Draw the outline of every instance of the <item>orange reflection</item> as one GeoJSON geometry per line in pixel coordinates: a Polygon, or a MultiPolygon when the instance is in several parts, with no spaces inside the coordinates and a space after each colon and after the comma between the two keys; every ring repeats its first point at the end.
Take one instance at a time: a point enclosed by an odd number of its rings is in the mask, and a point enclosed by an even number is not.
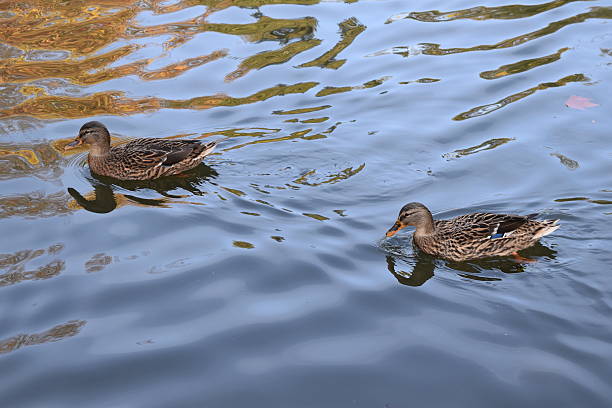
{"type": "Polygon", "coordinates": [[[299,67],[312,67],[317,66],[323,68],[339,69],[346,61],[346,59],[336,60],[335,57],[352,43],[358,35],[362,33],[366,28],[366,26],[358,22],[356,18],[352,17],[340,23],[339,26],[341,34],[341,40],[328,51],[319,57],[309,62],[300,65],[299,67]]]}
{"type": "Polygon", "coordinates": [[[555,82],[545,82],[521,92],[506,97],[494,103],[476,107],[455,116],[453,120],[459,121],[485,115],[495,111],[524,98],[538,91],[554,87],[560,87],[572,82],[583,82],[589,79],[582,74],[575,74],[560,79],[555,82]]]}
{"type": "Polygon", "coordinates": [[[55,259],[45,265],[32,270],[26,270],[26,264],[31,261],[45,255],[46,254],[51,257],[55,257],[65,247],[62,243],[51,245],[48,249],[24,250],[9,254],[0,254],[0,269],[6,269],[5,273],[0,274],[0,287],[7,286],[26,281],[47,279],[59,275],[61,271],[65,269],[65,262],[60,260],[55,259]]]}
{"type": "Polygon", "coordinates": [[[0,150],[0,157],[6,156],[13,155],[20,157],[26,160],[29,164],[34,165],[36,165],[40,163],[35,153],[31,150],[18,150],[12,151],[4,150],[0,150]]]}
{"type": "Polygon", "coordinates": [[[11,108],[0,111],[0,118],[5,118],[19,116],[27,116],[42,119],[79,118],[101,115],[121,115],[151,112],[164,108],[171,109],[207,109],[217,106],[235,106],[253,103],[277,96],[295,93],[304,93],[319,83],[315,82],[306,82],[292,85],[280,85],[257,92],[249,96],[237,98],[224,95],[217,95],[197,97],[184,100],[174,100],[152,97],[140,99],[132,99],[125,97],[122,92],[114,91],[101,92],[83,97],[77,97],[42,95],[25,101],[11,108]]]}
{"type": "Polygon", "coordinates": [[[55,178],[63,173],[63,158],[53,147],[46,143],[30,144],[8,144],[0,144],[0,180],[34,176],[43,179],[50,179],[55,178]]]}
{"type": "Polygon", "coordinates": [[[208,23],[202,22],[200,17],[184,21],[152,26],[136,26],[130,27],[130,34],[131,38],[136,38],[166,35],[174,35],[191,37],[198,33],[209,32],[215,32],[225,34],[242,36],[247,40],[251,42],[272,41],[281,41],[286,42],[292,39],[304,37],[313,33],[316,25],[316,19],[309,17],[297,19],[276,19],[265,16],[262,16],[256,23],[236,24],[208,23]]]}
{"type": "Polygon", "coordinates": [[[154,60],[145,59],[122,65],[118,67],[107,69],[101,69],[139,48],[135,46],[126,46],[104,54],[83,60],[70,60],[31,62],[25,62],[19,59],[6,60],[0,66],[0,80],[15,82],[24,82],[46,78],[65,78],[76,84],[83,85],[90,85],[130,75],[136,75],[145,80],[156,80],[173,78],[186,71],[216,60],[227,55],[227,50],[219,50],[207,55],[187,59],[154,71],[146,71],[145,68],[154,60]],[[99,70],[91,74],[89,70],[99,70]]]}
{"type": "Polygon", "coordinates": [[[116,41],[122,37],[127,28],[129,23],[136,15],[136,11],[131,9],[124,10],[106,15],[101,15],[99,10],[95,10],[77,17],[73,16],[69,17],[56,12],[54,16],[48,15],[40,10],[33,8],[20,15],[20,9],[16,7],[10,10],[16,15],[3,21],[3,28],[0,32],[0,41],[24,49],[35,49],[66,50],[78,55],[88,54],[116,41]],[[49,23],[55,19],[51,17],[60,17],[55,22],[49,23]]]}
{"type": "Polygon", "coordinates": [[[554,33],[567,26],[584,22],[589,19],[612,19],[612,8],[608,7],[594,7],[588,12],[579,14],[565,19],[550,23],[545,27],[538,30],[517,36],[501,41],[495,44],[486,44],[465,48],[441,48],[439,44],[431,43],[422,43],[417,47],[412,48],[406,47],[394,47],[393,49],[373,54],[374,55],[382,55],[390,53],[406,56],[421,54],[428,55],[435,55],[439,56],[476,51],[487,51],[515,47],[528,42],[554,33]]]}
{"type": "Polygon", "coordinates": [[[555,53],[542,57],[520,61],[515,63],[504,65],[495,70],[480,73],[481,78],[490,80],[527,71],[534,68],[554,62],[560,59],[562,54],[570,48],[563,48],[555,53]]]}
{"type": "Polygon", "coordinates": [[[291,43],[280,49],[276,50],[263,52],[245,59],[236,70],[232,72],[225,77],[225,81],[231,81],[243,76],[250,71],[254,69],[260,69],[270,65],[281,64],[288,61],[298,54],[314,47],[320,44],[320,40],[313,39],[311,40],[302,41],[291,43]]]}
{"type": "Polygon", "coordinates": [[[488,150],[492,150],[509,142],[515,140],[514,138],[493,138],[482,143],[478,145],[463,149],[455,150],[454,152],[445,154],[441,156],[448,160],[456,159],[462,157],[477,153],[488,150]]]}
{"type": "Polygon", "coordinates": [[[0,354],[3,354],[15,351],[20,348],[27,346],[38,345],[50,342],[54,342],[77,335],[86,323],[84,320],[72,320],[40,333],[28,334],[20,334],[4,340],[0,340],[0,354]]]}
{"type": "Polygon", "coordinates": [[[345,180],[357,174],[362,171],[365,167],[365,163],[364,163],[355,168],[349,167],[338,172],[330,174],[326,176],[320,181],[308,181],[308,180],[316,177],[316,169],[309,171],[292,182],[303,185],[312,186],[319,186],[325,184],[333,184],[343,180],[345,180]]]}
{"type": "Polygon", "coordinates": [[[73,211],[67,207],[69,196],[63,191],[47,194],[35,191],[28,193],[16,195],[7,195],[0,197],[0,219],[17,216],[27,218],[41,218],[52,217],[69,213],[73,211]]]}
{"type": "Polygon", "coordinates": [[[512,5],[492,7],[479,6],[465,9],[448,12],[433,11],[402,13],[389,18],[386,23],[390,23],[401,19],[408,18],[424,22],[437,22],[450,21],[460,19],[487,20],[492,19],[514,19],[530,17],[562,6],[566,4],[578,1],[591,1],[589,0],[555,0],[547,3],[530,5],[512,5]]]}

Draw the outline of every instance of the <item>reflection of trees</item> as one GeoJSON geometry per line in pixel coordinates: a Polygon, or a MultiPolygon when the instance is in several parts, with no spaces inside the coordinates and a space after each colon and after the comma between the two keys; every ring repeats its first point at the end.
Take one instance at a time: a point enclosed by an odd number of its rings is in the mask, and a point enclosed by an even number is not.
{"type": "Polygon", "coordinates": [[[22,347],[27,346],[38,345],[50,342],[54,342],[77,335],[86,323],[84,320],[73,320],[39,333],[29,334],[20,334],[4,340],[0,340],[0,354],[8,353],[16,350],[22,347]]]}
{"type": "Polygon", "coordinates": [[[387,80],[392,77],[386,76],[379,79],[375,79],[356,86],[347,86],[337,87],[329,86],[322,89],[314,96],[321,97],[327,96],[329,95],[347,92],[354,90],[361,89],[367,89],[379,86],[383,84],[387,80]]]}
{"type": "Polygon", "coordinates": [[[35,191],[35,192],[13,195],[5,195],[0,198],[0,219],[17,216],[27,218],[51,217],[70,213],[74,210],[68,207],[69,197],[64,191],[60,191],[53,193],[46,193],[35,191]]]}
{"type": "Polygon", "coordinates": [[[243,60],[238,68],[234,71],[226,75],[225,80],[229,82],[245,75],[250,71],[254,69],[260,69],[270,65],[273,65],[285,63],[298,54],[316,46],[322,42],[316,39],[311,39],[309,40],[299,41],[291,43],[277,50],[262,52],[243,60]]]}
{"type": "Polygon", "coordinates": [[[309,181],[309,177],[315,177],[317,170],[315,169],[307,172],[293,181],[293,183],[311,186],[317,186],[325,184],[333,184],[343,180],[345,180],[357,174],[365,168],[365,162],[355,168],[349,167],[338,172],[328,175],[320,181],[309,181]]]}
{"type": "Polygon", "coordinates": [[[560,59],[562,54],[570,48],[565,47],[552,54],[542,57],[531,59],[523,60],[515,63],[504,65],[494,70],[482,72],[480,73],[480,77],[484,79],[489,79],[489,80],[501,78],[505,76],[521,73],[540,66],[555,62],[560,59]]]}
{"type": "Polygon", "coordinates": [[[466,48],[441,48],[440,44],[430,43],[422,43],[414,52],[406,47],[393,47],[393,53],[407,57],[415,53],[419,54],[440,56],[467,52],[497,50],[507,48],[515,47],[548,35],[553,34],[565,27],[574,24],[582,23],[590,19],[608,19],[612,18],[612,8],[608,7],[593,7],[590,11],[548,24],[546,27],[527,33],[512,37],[494,44],[484,44],[466,48]]]}
{"type": "MultiPolygon", "coordinates": [[[[5,97],[0,104],[0,119],[25,117],[42,119],[77,118],[106,114],[117,115],[150,112],[162,109],[205,109],[218,106],[234,106],[261,101],[274,96],[306,92],[318,83],[308,82],[289,86],[281,85],[260,91],[246,97],[230,97],[223,95],[202,96],[184,100],[175,100],[152,97],[128,98],[122,91],[106,90],[87,95],[72,95],[75,90],[65,91],[69,84],[90,85],[128,76],[136,76],[143,81],[171,79],[187,71],[227,56],[228,50],[215,50],[206,55],[197,55],[153,70],[147,69],[157,58],[151,57],[133,58],[145,45],[124,42],[159,36],[172,37],[164,44],[166,51],[192,40],[196,35],[207,32],[238,36],[252,43],[267,41],[277,43],[280,47],[246,57],[234,71],[225,75],[228,81],[237,79],[250,71],[285,63],[297,55],[321,44],[321,40],[313,38],[318,21],[312,17],[287,19],[267,17],[259,11],[252,15],[257,21],[239,24],[211,23],[206,18],[211,14],[230,7],[256,8],[271,4],[317,4],[320,0],[187,0],[168,5],[162,0],[153,0],[148,2],[107,0],[92,1],[86,0],[68,2],[58,1],[25,0],[3,2],[0,7],[9,17],[3,19],[3,28],[0,32],[0,41],[13,47],[0,62],[0,81],[10,84],[15,90],[13,99],[5,97]],[[208,6],[204,14],[184,20],[154,25],[139,25],[135,19],[142,11],[152,11],[157,15],[171,13],[199,5],[208,6]],[[96,55],[96,51],[120,42],[120,46],[96,55]],[[35,86],[26,85],[35,82],[35,86]]],[[[339,23],[341,39],[329,50],[314,60],[304,63],[300,67],[316,66],[337,69],[347,61],[334,59],[366,28],[353,17],[339,23]]]]}
{"type": "Polygon", "coordinates": [[[352,44],[356,37],[366,29],[365,25],[359,23],[357,19],[353,17],[343,21],[339,25],[341,36],[341,40],[328,51],[319,57],[309,62],[303,63],[298,67],[312,67],[317,66],[323,68],[339,69],[346,61],[346,59],[336,60],[335,57],[343,50],[352,44]]]}
{"type": "Polygon", "coordinates": [[[469,155],[496,148],[516,139],[512,138],[493,138],[482,143],[478,145],[467,148],[455,150],[454,152],[445,154],[442,156],[448,160],[454,159],[469,155]]]}
{"type": "Polygon", "coordinates": [[[42,15],[31,10],[19,12],[19,7],[8,9],[16,15],[3,21],[3,28],[0,32],[0,41],[15,46],[21,49],[39,49],[62,50],[70,51],[78,55],[91,53],[121,38],[129,23],[135,16],[135,11],[131,9],[123,10],[107,15],[102,15],[97,12],[83,13],[84,19],[72,18],[64,18],[53,24],[48,24],[55,17],[65,17],[60,14],[63,10],[53,13],[48,10],[42,15]]]}
{"type": "Polygon", "coordinates": [[[132,45],[121,47],[103,54],[80,60],[74,59],[67,59],[56,61],[24,61],[20,60],[9,62],[0,63],[0,79],[6,82],[27,82],[47,78],[62,77],[73,83],[81,85],[89,85],[130,75],[136,75],[145,80],[156,80],[173,78],[188,70],[216,60],[227,55],[227,51],[216,51],[210,54],[186,59],[153,71],[144,69],[152,61],[148,59],[141,60],[111,68],[106,68],[112,63],[136,51],[139,47],[132,45]]]}
{"type": "Polygon", "coordinates": [[[492,19],[517,19],[530,17],[562,6],[566,4],[578,1],[589,1],[587,0],[556,0],[545,3],[530,5],[512,5],[492,7],[479,6],[475,7],[447,12],[442,12],[435,10],[431,11],[403,13],[392,17],[386,22],[389,23],[400,19],[407,18],[413,19],[424,22],[437,22],[450,21],[460,19],[487,20],[492,19]]]}
{"type": "Polygon", "coordinates": [[[139,27],[134,27],[130,28],[131,37],[134,38],[164,35],[179,35],[187,33],[191,36],[197,33],[208,32],[216,32],[224,34],[244,36],[249,42],[274,41],[285,43],[293,39],[306,37],[312,35],[316,26],[316,19],[309,17],[298,19],[276,19],[263,16],[255,23],[237,24],[212,23],[200,22],[198,19],[155,26],[139,27]]]}
{"type": "Polygon", "coordinates": [[[0,287],[7,286],[30,280],[44,280],[59,275],[65,267],[65,262],[61,260],[53,260],[45,265],[32,270],[26,270],[26,264],[30,261],[46,254],[52,256],[63,250],[63,244],[58,243],[49,247],[48,249],[28,250],[24,250],[9,254],[0,254],[0,269],[7,269],[0,276],[0,287]]]}
{"type": "Polygon", "coordinates": [[[495,111],[535,93],[538,91],[550,88],[563,86],[568,83],[577,82],[583,82],[589,79],[582,74],[573,74],[575,75],[570,75],[553,82],[546,82],[525,90],[506,97],[494,103],[475,107],[465,112],[459,114],[452,118],[454,120],[459,121],[485,115],[495,111]]]}
{"type": "Polygon", "coordinates": [[[161,109],[208,109],[218,106],[236,106],[258,102],[277,96],[295,93],[304,93],[319,83],[315,82],[306,82],[292,85],[278,85],[255,93],[245,97],[232,97],[224,95],[216,95],[196,97],[184,100],[172,100],[153,97],[138,99],[132,99],[124,96],[123,92],[113,91],[101,92],[82,97],[73,97],[50,95],[44,95],[29,99],[11,108],[0,111],[0,118],[5,118],[19,116],[27,116],[42,119],[81,118],[99,115],[120,115],[152,112],[161,109]]]}
{"type": "Polygon", "coordinates": [[[58,275],[65,267],[64,261],[59,260],[55,260],[46,265],[30,271],[18,271],[8,272],[0,275],[0,286],[6,286],[28,280],[37,280],[48,279],[58,275]]]}
{"type": "Polygon", "coordinates": [[[12,143],[0,143],[0,180],[12,179],[22,177],[37,177],[44,180],[57,179],[63,172],[64,158],[52,146],[47,143],[28,144],[12,143]]]}

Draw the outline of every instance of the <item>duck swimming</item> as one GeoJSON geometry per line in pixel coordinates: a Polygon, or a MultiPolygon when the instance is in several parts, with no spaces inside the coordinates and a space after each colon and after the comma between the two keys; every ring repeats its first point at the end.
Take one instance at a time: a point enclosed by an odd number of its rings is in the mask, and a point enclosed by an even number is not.
{"type": "Polygon", "coordinates": [[[76,139],[64,147],[67,150],[86,143],[91,146],[88,158],[88,163],[93,173],[123,180],[150,180],[165,176],[175,175],[191,169],[199,165],[203,158],[213,151],[217,142],[202,143],[198,140],[169,140],[153,138],[140,138],[123,145],[111,147],[110,142],[110,134],[105,125],[97,121],[89,121],[82,126],[76,139]]]}
{"type": "Polygon", "coordinates": [[[406,205],[401,209],[397,221],[386,233],[387,238],[393,236],[400,230],[408,226],[414,226],[416,230],[413,235],[413,240],[417,247],[426,253],[453,261],[461,261],[496,256],[504,256],[513,255],[517,260],[526,261],[533,261],[519,256],[517,251],[531,246],[542,237],[551,233],[560,227],[557,220],[536,221],[537,214],[530,214],[526,216],[488,213],[474,213],[461,216],[448,220],[434,220],[431,213],[427,207],[420,203],[414,202],[406,205]]]}

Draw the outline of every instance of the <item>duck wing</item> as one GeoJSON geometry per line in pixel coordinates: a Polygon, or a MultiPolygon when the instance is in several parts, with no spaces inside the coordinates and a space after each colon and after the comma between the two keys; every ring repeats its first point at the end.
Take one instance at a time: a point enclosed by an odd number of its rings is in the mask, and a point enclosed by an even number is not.
{"type": "Polygon", "coordinates": [[[151,138],[140,138],[132,141],[125,145],[125,149],[138,151],[139,150],[155,150],[169,152],[180,151],[189,148],[193,149],[202,144],[200,140],[183,140],[185,139],[174,140],[151,138]]]}
{"type": "Polygon", "coordinates": [[[202,144],[198,141],[180,140],[173,141],[171,140],[163,140],[151,138],[145,138],[141,139],[137,139],[123,146],[119,146],[117,153],[121,155],[122,162],[127,166],[134,168],[149,168],[163,165],[170,166],[180,162],[185,159],[197,148],[202,144]]]}
{"type": "Polygon", "coordinates": [[[194,147],[185,147],[183,149],[171,152],[166,154],[164,159],[162,165],[169,166],[180,162],[184,160],[194,151],[194,147]]]}
{"type": "Polygon", "coordinates": [[[488,238],[493,239],[506,237],[519,228],[537,216],[539,214],[530,214],[526,216],[504,214],[484,213],[475,213],[459,217],[454,220],[455,227],[474,239],[479,239],[488,238]]]}

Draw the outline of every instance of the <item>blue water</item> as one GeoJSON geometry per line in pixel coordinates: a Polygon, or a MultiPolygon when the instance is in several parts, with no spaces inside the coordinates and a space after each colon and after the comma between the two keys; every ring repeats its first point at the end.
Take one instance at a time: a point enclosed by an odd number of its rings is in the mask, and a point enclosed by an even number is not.
{"type": "Polygon", "coordinates": [[[612,397],[610,252],[612,201],[609,97],[612,56],[611,9],[605,1],[551,1],[533,9],[493,0],[485,5],[466,0],[446,4],[430,1],[288,2],[118,2],[46,3],[5,1],[0,8],[0,141],[0,347],[1,407],[518,407],[609,407],[612,397]],[[405,203],[422,201],[441,219],[476,211],[541,213],[541,219],[560,219],[561,228],[521,254],[538,262],[520,263],[502,257],[458,264],[431,257],[412,248],[409,228],[387,240],[384,235],[405,203]],[[70,156],[61,149],[87,120],[103,121],[118,141],[136,137],[187,137],[221,141],[216,153],[186,177],[150,182],[121,182],[91,175],[82,150],[70,156]],[[579,110],[565,105],[573,94],[598,105],[579,110]]]}

